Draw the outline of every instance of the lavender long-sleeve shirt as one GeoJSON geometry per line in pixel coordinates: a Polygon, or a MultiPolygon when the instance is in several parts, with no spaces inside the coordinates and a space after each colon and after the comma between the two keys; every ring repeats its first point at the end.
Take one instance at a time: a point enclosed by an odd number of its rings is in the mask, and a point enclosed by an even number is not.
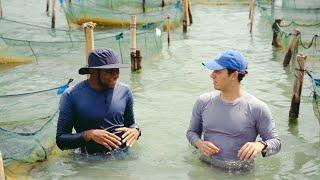
{"type": "Polygon", "coordinates": [[[202,95],[201,95],[194,105],[191,119],[188,131],[187,132],[187,137],[190,143],[195,146],[196,141],[200,139],[211,142],[217,146],[220,150],[219,153],[214,155],[217,159],[229,161],[230,160],[235,161],[239,160],[237,153],[240,148],[247,142],[254,142],[259,134],[262,140],[266,142],[268,146],[265,156],[268,156],[279,152],[281,148],[281,142],[275,128],[275,124],[271,115],[271,113],[267,105],[263,102],[248,93],[244,93],[242,96],[231,103],[227,103],[222,100],[219,93],[207,93],[202,95]]]}

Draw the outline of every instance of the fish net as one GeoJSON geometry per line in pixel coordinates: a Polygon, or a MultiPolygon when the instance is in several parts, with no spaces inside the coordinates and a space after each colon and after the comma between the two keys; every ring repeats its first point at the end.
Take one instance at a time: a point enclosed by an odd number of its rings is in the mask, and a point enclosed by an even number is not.
{"type": "Polygon", "coordinates": [[[319,40],[320,28],[320,2],[316,0],[297,1],[293,0],[287,0],[280,3],[271,4],[271,2],[257,2],[257,4],[263,17],[272,23],[273,39],[273,45],[283,49],[288,54],[289,50],[288,50],[294,36],[297,38],[297,45],[293,49],[291,61],[295,61],[297,53],[307,55],[306,73],[310,78],[312,83],[313,101],[314,112],[317,118],[320,119],[320,62],[319,64],[320,56],[319,40]],[[294,31],[298,29],[298,33],[294,31]]]}

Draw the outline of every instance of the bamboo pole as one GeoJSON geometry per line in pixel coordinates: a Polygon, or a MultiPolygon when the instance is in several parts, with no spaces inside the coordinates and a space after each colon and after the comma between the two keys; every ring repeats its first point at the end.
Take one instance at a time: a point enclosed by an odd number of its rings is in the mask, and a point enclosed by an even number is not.
{"type": "Polygon", "coordinates": [[[0,153],[0,180],[5,180],[4,168],[2,156],[1,151],[0,153]]]}
{"type": "Polygon", "coordinates": [[[143,13],[145,13],[145,0],[143,0],[142,3],[143,13]]]}
{"type": "Polygon", "coordinates": [[[131,50],[130,54],[131,60],[131,69],[132,71],[136,71],[137,69],[136,52],[137,48],[136,43],[136,16],[131,16],[131,21],[130,25],[131,37],[130,36],[131,44],[131,50]]]}
{"type": "Polygon", "coordinates": [[[298,54],[296,60],[295,69],[296,67],[295,77],[296,77],[293,88],[293,92],[290,110],[289,113],[289,120],[295,120],[298,118],[300,105],[301,91],[302,91],[303,81],[305,69],[305,63],[307,58],[308,57],[301,54],[298,54]]]}
{"type": "Polygon", "coordinates": [[[55,14],[55,8],[56,0],[53,0],[52,3],[52,17],[51,24],[51,28],[55,28],[55,23],[56,19],[55,14]]]}
{"type": "Polygon", "coordinates": [[[188,15],[188,0],[183,0],[183,32],[185,33],[187,32],[188,18],[189,20],[188,15]]]}
{"type": "Polygon", "coordinates": [[[193,22],[193,19],[191,9],[192,9],[191,6],[191,0],[188,0],[188,8],[189,22],[190,26],[193,22]]]}
{"type": "Polygon", "coordinates": [[[84,30],[86,42],[85,52],[86,56],[85,62],[86,62],[87,65],[88,63],[88,57],[89,53],[93,51],[94,49],[94,41],[93,30],[96,24],[92,22],[86,22],[88,23],[84,23],[82,26],[84,30]]]}
{"type": "Polygon", "coordinates": [[[288,47],[287,48],[283,63],[284,68],[285,67],[289,64],[292,57],[293,51],[298,49],[297,48],[298,43],[297,45],[298,36],[300,33],[298,29],[294,29],[292,32],[291,37],[291,39],[288,47]]]}
{"type": "Polygon", "coordinates": [[[131,52],[135,52],[137,47],[136,42],[136,16],[131,16],[131,22],[130,26],[131,36],[131,52]]]}
{"type": "Polygon", "coordinates": [[[278,32],[280,32],[280,28],[281,22],[283,20],[279,19],[276,19],[273,24],[272,27],[273,32],[273,36],[272,45],[277,48],[281,47],[280,43],[278,41],[278,32]]]}
{"type": "Polygon", "coordinates": [[[168,15],[167,18],[167,40],[169,46],[170,44],[170,38],[171,26],[170,15],[168,15]]]}

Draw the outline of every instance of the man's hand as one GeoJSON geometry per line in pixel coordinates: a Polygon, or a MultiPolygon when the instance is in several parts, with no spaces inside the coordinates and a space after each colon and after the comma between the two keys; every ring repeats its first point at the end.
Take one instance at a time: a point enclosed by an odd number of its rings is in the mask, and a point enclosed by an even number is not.
{"type": "Polygon", "coordinates": [[[195,143],[197,147],[201,152],[203,154],[206,156],[210,157],[211,156],[218,153],[219,152],[219,148],[217,147],[212,143],[208,141],[199,140],[195,143]]]}
{"type": "Polygon", "coordinates": [[[264,145],[262,143],[258,142],[247,142],[246,144],[242,146],[240,150],[238,152],[237,156],[238,156],[240,160],[244,160],[253,159],[256,157],[256,154],[261,152],[264,147],[264,145]]]}
{"type": "Polygon", "coordinates": [[[104,146],[111,151],[113,150],[111,149],[119,149],[119,146],[117,145],[121,145],[121,138],[120,138],[116,135],[109,132],[105,130],[99,129],[91,129],[93,130],[88,130],[84,132],[84,137],[85,141],[93,140],[93,141],[104,146]]]}
{"type": "Polygon", "coordinates": [[[132,128],[122,127],[123,128],[118,128],[114,130],[121,132],[125,132],[124,133],[122,136],[122,138],[125,138],[121,141],[124,143],[126,143],[126,146],[132,147],[133,145],[137,140],[140,134],[140,133],[136,128],[132,128]]]}

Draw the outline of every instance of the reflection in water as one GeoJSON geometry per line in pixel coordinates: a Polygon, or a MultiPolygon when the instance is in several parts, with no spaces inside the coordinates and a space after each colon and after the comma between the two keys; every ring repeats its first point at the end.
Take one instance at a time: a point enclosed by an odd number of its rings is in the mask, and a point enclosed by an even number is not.
{"type": "Polygon", "coordinates": [[[217,159],[214,157],[209,157],[202,155],[200,156],[200,160],[201,160],[215,167],[221,168],[223,170],[230,173],[246,173],[252,170],[254,166],[254,160],[238,161],[224,161],[217,159]]]}
{"type": "Polygon", "coordinates": [[[292,135],[297,136],[298,136],[299,132],[298,125],[298,120],[297,119],[295,120],[290,120],[288,126],[289,127],[288,130],[292,135]]]}
{"type": "Polygon", "coordinates": [[[115,160],[123,160],[129,158],[129,157],[132,158],[137,154],[134,154],[134,150],[132,148],[126,147],[127,148],[120,149],[116,149],[112,151],[97,153],[89,154],[85,153],[81,153],[81,151],[80,149],[76,149],[72,155],[76,161],[88,161],[88,162],[92,161],[96,161],[115,160]]]}

